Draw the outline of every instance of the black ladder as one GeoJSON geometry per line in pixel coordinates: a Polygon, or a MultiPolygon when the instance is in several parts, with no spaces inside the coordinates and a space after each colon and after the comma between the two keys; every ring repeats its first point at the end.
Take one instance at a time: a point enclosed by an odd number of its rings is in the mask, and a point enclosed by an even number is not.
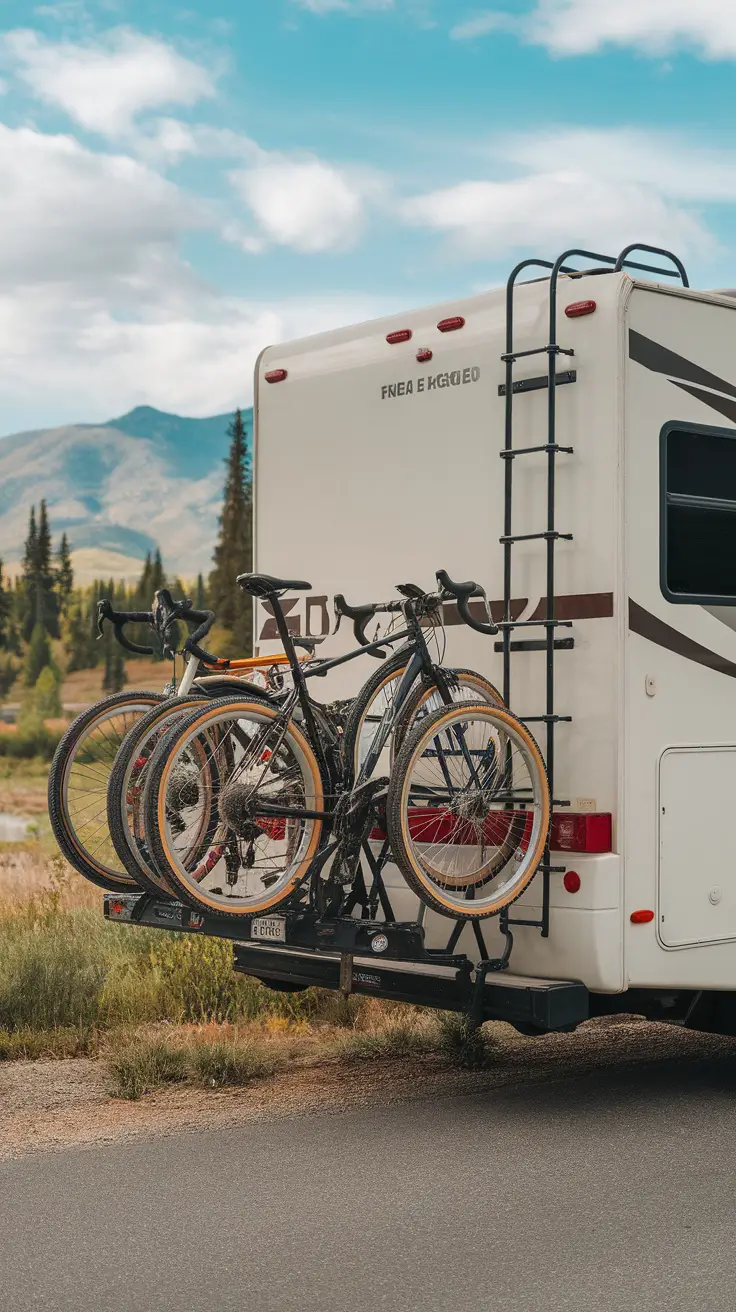
{"type": "MultiPolygon", "coordinates": [[[[576,369],[557,370],[557,357],[574,358],[574,350],[559,345],[557,331],[558,286],[561,273],[577,277],[619,272],[625,268],[681,279],[685,287],[690,286],[684,266],[675,255],[664,249],[637,243],[625,248],[617,258],[579,249],[567,250],[554,262],[533,258],[519,262],[508,278],[506,294],[506,339],[503,360],[505,367],[505,383],[499,386],[499,395],[505,397],[504,447],[500,454],[504,462],[504,532],[500,540],[504,550],[504,609],[501,623],[502,642],[496,645],[503,653],[503,684],[505,705],[511,706],[511,656],[514,651],[543,651],[546,658],[545,714],[519,717],[524,723],[545,725],[547,774],[554,808],[569,806],[571,802],[555,798],[555,729],[558,724],[571,722],[572,717],[555,713],[555,651],[574,648],[574,637],[557,637],[557,630],[572,627],[572,621],[556,619],[555,584],[555,551],[558,541],[572,541],[572,533],[558,531],[556,520],[556,457],[573,455],[573,448],[557,441],[557,387],[577,381],[576,369]],[[520,273],[531,267],[549,270],[549,337],[547,345],[518,352],[514,350],[514,316],[515,290],[520,273]],[[515,620],[512,614],[512,550],[517,541],[543,540],[546,551],[546,594],[543,619],[515,620]],[[513,463],[517,458],[543,454],[547,459],[547,528],[537,533],[515,534],[513,530],[513,463]],[[517,449],[513,444],[514,395],[547,387],[547,439],[545,443],[517,449]],[[540,377],[515,381],[514,374],[516,361],[538,355],[547,356],[547,371],[540,377]],[[633,251],[644,251],[673,261],[673,270],[639,263],[629,258],[633,251]],[[545,635],[540,639],[512,641],[515,629],[542,628],[545,635]],[[568,266],[569,259],[594,260],[594,267],[580,270],[568,266]]],[[[540,867],[543,883],[541,919],[510,918],[507,908],[501,913],[500,928],[506,936],[511,925],[538,927],[543,937],[549,936],[550,874],[563,872],[565,867],[551,866],[549,838],[540,867]]]]}

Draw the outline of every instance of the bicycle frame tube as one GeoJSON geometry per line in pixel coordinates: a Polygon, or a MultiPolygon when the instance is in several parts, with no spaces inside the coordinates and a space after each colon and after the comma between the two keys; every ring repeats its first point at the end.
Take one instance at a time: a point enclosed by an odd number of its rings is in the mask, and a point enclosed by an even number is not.
{"type": "Polygon", "coordinates": [[[414,651],[402,676],[391,706],[387,707],[356,780],[355,787],[359,786],[370,778],[402,709],[406,702],[416,679],[424,667],[424,658],[422,652],[414,651]]]}

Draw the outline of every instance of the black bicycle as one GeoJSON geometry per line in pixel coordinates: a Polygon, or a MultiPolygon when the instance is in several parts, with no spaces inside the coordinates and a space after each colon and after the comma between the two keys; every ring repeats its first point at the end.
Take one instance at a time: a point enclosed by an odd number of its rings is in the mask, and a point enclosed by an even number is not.
{"type": "MultiPolygon", "coordinates": [[[[404,584],[398,601],[353,608],[337,597],[337,614],[352,617],[358,647],[344,655],[300,665],[279,600],[286,590],[310,590],[308,583],[260,574],[241,575],[237,582],[249,595],[269,600],[291,669],[293,688],[275,705],[222,698],[181,718],[160,741],[148,766],[143,807],[146,844],[157,868],[181,897],[197,908],[237,917],[254,916],[307,896],[320,914],[342,914],[355,903],[355,886],[362,880],[361,853],[385,831],[391,854],[409,884],[430,907],[455,918],[478,919],[495,914],[521,894],[543,857],[551,806],[542,756],[529,731],[502,705],[490,683],[486,696],[457,701],[457,676],[432,660],[425,628],[441,622],[443,605],[453,601],[463,622],[483,634],[497,633],[483,589],[474,583],[457,584],[439,570],[437,593],[404,584]],[[375,675],[353,702],[345,725],[339,712],[314,702],[307,683],[365,652],[383,653],[393,648],[395,690],[355,770],[355,727],[376,687],[375,675]],[[366,640],[366,625],[378,614],[402,616],[401,626],[371,641],[366,640]],[[401,740],[388,777],[376,777],[375,770],[392,736],[401,740]],[[417,693],[438,703],[416,710],[417,693]]],[[[474,674],[477,690],[487,681],[474,674]]]]}

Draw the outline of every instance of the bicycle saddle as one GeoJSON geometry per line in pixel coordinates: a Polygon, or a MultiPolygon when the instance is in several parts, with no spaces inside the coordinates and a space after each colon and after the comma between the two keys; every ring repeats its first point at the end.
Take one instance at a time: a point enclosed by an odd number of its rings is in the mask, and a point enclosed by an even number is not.
{"type": "Polygon", "coordinates": [[[248,573],[237,576],[236,582],[246,593],[259,598],[267,598],[287,590],[311,591],[312,585],[308,582],[297,580],[287,580],[265,574],[248,573]]]}

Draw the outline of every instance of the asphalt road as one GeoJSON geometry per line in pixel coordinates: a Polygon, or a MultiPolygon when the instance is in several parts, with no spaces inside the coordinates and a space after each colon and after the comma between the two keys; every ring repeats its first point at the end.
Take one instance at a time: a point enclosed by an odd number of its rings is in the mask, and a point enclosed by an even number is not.
{"type": "Polygon", "coordinates": [[[29,1157],[0,1166],[0,1304],[6,1312],[340,1312],[385,1308],[402,1312],[557,1312],[562,1309],[578,1312],[733,1312],[736,1269],[736,1062],[724,1060],[623,1070],[546,1085],[512,1087],[435,1103],[423,1101],[358,1112],[29,1157]]]}

